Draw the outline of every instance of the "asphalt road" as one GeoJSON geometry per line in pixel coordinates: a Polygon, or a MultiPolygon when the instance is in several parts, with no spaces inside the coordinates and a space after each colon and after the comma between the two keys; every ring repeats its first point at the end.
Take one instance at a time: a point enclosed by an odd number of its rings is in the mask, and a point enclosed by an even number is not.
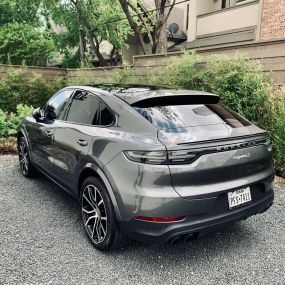
{"type": "Polygon", "coordinates": [[[276,194],[275,204],[267,213],[253,217],[248,220],[219,232],[209,234],[196,241],[172,246],[168,244],[157,248],[135,243],[126,248],[107,254],[99,252],[88,242],[82,227],[77,204],[72,198],[44,177],[31,180],[23,178],[18,169],[16,156],[0,156],[0,284],[159,284],[271,284],[285,284],[285,210],[284,206],[285,196],[285,186],[275,186],[276,194]]]}

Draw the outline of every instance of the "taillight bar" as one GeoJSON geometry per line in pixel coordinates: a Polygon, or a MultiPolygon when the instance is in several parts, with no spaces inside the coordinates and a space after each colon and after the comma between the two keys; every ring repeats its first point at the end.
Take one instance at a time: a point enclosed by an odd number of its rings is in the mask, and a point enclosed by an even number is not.
{"type": "Polygon", "coordinates": [[[196,158],[197,154],[192,152],[188,150],[177,150],[173,151],[124,151],[125,156],[130,160],[136,162],[150,164],[162,165],[181,164],[186,164],[191,162],[196,158]]]}

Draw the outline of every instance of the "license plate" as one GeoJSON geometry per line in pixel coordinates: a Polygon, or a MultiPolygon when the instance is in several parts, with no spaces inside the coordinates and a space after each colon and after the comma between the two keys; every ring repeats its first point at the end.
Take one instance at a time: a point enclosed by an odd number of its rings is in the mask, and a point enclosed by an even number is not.
{"type": "Polygon", "coordinates": [[[228,194],[228,198],[229,208],[231,210],[241,205],[243,205],[251,202],[252,201],[250,188],[248,187],[246,188],[237,190],[233,192],[229,192],[228,194]]]}

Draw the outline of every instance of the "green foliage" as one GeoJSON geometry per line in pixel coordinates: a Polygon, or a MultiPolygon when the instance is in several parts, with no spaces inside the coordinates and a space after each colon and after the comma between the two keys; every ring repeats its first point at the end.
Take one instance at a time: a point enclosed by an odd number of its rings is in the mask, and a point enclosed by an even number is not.
{"type": "Polygon", "coordinates": [[[269,99],[268,109],[265,114],[264,112],[265,120],[264,128],[268,130],[272,138],[273,143],[274,159],[275,165],[283,176],[285,175],[285,104],[284,89],[273,90],[269,99]]]}
{"type": "MultiPolygon", "coordinates": [[[[125,66],[122,68],[118,68],[113,71],[111,80],[118,84],[128,84],[137,83],[136,81],[137,79],[135,75],[134,73],[133,75],[133,71],[131,66],[125,66]]],[[[143,83],[141,82],[140,82],[141,84],[143,83]]]]}
{"type": "Polygon", "coordinates": [[[229,57],[224,55],[210,57],[205,70],[203,73],[203,89],[207,91],[219,94],[222,98],[223,102],[231,108],[254,123],[259,123],[262,127],[263,117],[266,112],[267,112],[272,83],[264,73],[259,63],[242,56],[229,57]]]}
{"type": "Polygon", "coordinates": [[[201,89],[202,85],[203,69],[201,69],[200,58],[196,54],[190,53],[185,53],[179,57],[171,57],[166,60],[166,66],[162,68],[161,67],[153,69],[148,72],[148,81],[153,84],[175,87],[175,88],[196,89],[201,89]]]}
{"type": "MultiPolygon", "coordinates": [[[[207,62],[203,62],[197,54],[185,53],[181,56],[167,59],[164,67],[153,68],[147,70],[147,83],[153,85],[165,86],[173,88],[202,90],[220,95],[222,103],[228,106],[260,127],[268,131],[273,141],[274,160],[276,168],[279,168],[285,175],[285,100],[284,91],[277,87],[262,70],[261,65],[256,61],[250,60],[244,56],[240,55],[233,56],[217,55],[207,57],[207,62]]],[[[122,70],[118,70],[113,77],[114,82],[119,83],[124,83],[128,82],[140,84],[138,80],[141,77],[135,77],[132,69],[129,67],[122,70]]]]}
{"type": "Polygon", "coordinates": [[[39,15],[39,9],[41,4],[41,0],[0,0],[0,26],[2,26],[11,23],[16,23],[14,22],[21,23],[30,24],[34,26],[38,26],[40,24],[39,15]]]}
{"type": "Polygon", "coordinates": [[[42,33],[30,25],[17,23],[10,23],[0,28],[0,63],[5,64],[10,64],[21,65],[23,62],[28,65],[41,66],[46,66],[47,60],[51,57],[53,50],[53,42],[47,33],[42,33]]]}
{"type": "Polygon", "coordinates": [[[64,56],[61,62],[61,66],[64,68],[80,68],[80,57],[78,49],[74,54],[67,50],[64,51],[64,56]]]}
{"type": "Polygon", "coordinates": [[[32,76],[28,74],[26,68],[21,69],[8,71],[5,76],[0,79],[0,109],[10,112],[15,112],[17,104],[22,104],[31,105],[37,107],[42,105],[59,89],[66,85],[66,82],[64,78],[52,82],[48,82],[43,78],[41,74],[33,74],[32,76]]]}
{"type": "Polygon", "coordinates": [[[103,40],[106,40],[113,45],[115,49],[119,51],[125,43],[130,32],[130,28],[127,21],[121,21],[113,22],[118,19],[121,19],[124,15],[118,2],[111,0],[96,0],[84,1],[86,0],[71,1],[43,0],[50,18],[59,26],[64,27],[64,31],[58,34],[54,35],[54,39],[57,50],[65,54],[63,65],[73,68],[80,66],[79,45],[80,31],[84,40],[85,50],[85,57],[95,58],[96,52],[100,53],[99,47],[103,40]],[[90,42],[91,38],[94,43],[95,48],[90,42]],[[89,42],[89,48],[86,48],[86,43],[89,42]]]}
{"type": "Polygon", "coordinates": [[[24,105],[22,104],[18,104],[16,108],[16,113],[12,113],[4,112],[4,111],[0,109],[0,137],[13,136],[17,135],[17,129],[21,121],[25,116],[30,115],[33,113],[34,108],[31,106],[24,105]]]}

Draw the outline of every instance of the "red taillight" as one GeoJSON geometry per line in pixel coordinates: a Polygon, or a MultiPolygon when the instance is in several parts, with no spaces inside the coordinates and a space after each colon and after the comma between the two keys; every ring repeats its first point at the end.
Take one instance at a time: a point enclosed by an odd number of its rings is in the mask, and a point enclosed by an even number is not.
{"type": "Polygon", "coordinates": [[[174,222],[181,221],[185,219],[185,217],[168,218],[164,218],[150,217],[140,216],[135,217],[136,220],[148,221],[153,222],[162,222],[160,223],[167,222],[174,222]]]}

